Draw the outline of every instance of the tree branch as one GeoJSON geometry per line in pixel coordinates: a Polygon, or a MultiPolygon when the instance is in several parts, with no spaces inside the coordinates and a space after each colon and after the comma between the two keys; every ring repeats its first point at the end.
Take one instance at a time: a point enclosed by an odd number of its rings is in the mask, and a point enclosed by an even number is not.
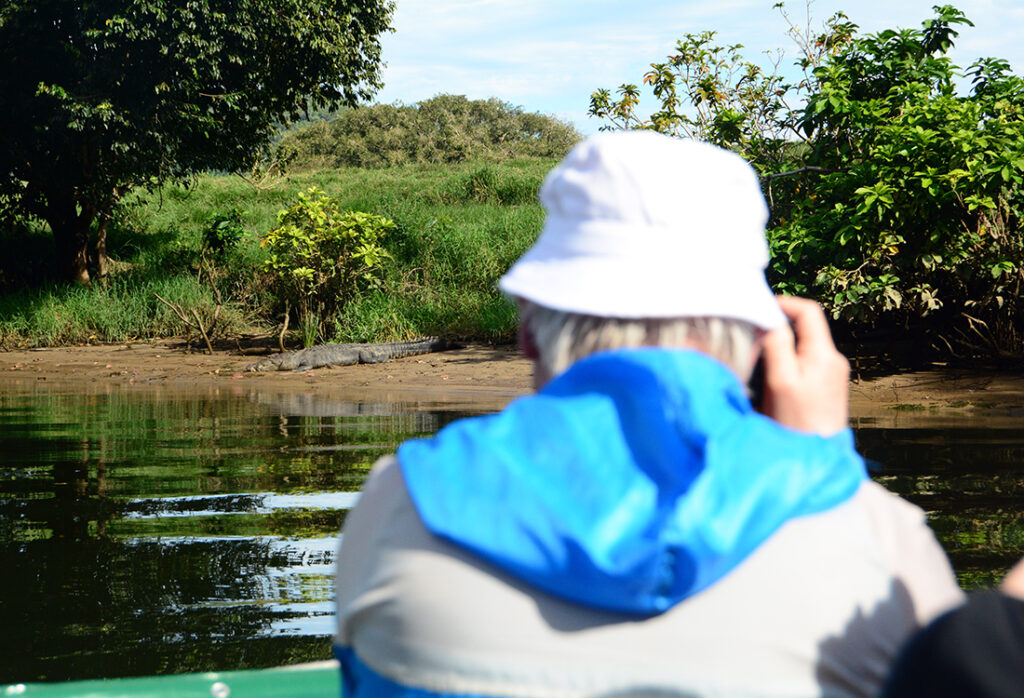
{"type": "Polygon", "coordinates": [[[806,173],[818,173],[822,174],[839,172],[842,170],[836,170],[815,166],[807,166],[786,172],[770,174],[762,176],[762,180],[769,180],[806,173]]]}

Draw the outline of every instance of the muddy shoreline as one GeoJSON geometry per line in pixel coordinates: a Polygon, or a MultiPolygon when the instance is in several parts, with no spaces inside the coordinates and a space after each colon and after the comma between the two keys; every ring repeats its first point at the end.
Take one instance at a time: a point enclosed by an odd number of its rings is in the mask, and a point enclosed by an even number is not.
{"type": "MultiPolygon", "coordinates": [[[[392,360],[386,363],[323,368],[302,372],[250,372],[245,368],[259,358],[232,350],[219,350],[211,354],[187,351],[183,341],[172,339],[146,343],[81,346],[0,352],[0,390],[25,390],[62,389],[88,392],[115,389],[212,390],[290,392],[323,392],[357,401],[399,401],[464,402],[494,409],[531,390],[530,363],[512,346],[469,345],[464,348],[392,360]]],[[[986,369],[970,370],[938,367],[931,370],[898,372],[850,382],[851,418],[852,422],[909,427],[919,422],[961,424],[978,420],[1014,424],[1024,417],[1024,375],[986,369]]]]}

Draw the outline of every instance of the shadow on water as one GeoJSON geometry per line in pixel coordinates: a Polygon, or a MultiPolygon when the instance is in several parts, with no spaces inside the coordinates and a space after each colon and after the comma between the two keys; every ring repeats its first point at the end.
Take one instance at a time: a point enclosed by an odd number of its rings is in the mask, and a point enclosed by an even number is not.
{"type": "MultiPolygon", "coordinates": [[[[405,439],[431,434],[456,418],[496,410],[494,400],[445,402],[429,397],[363,401],[323,393],[116,388],[98,392],[64,392],[52,388],[0,393],[0,628],[0,682],[74,679],[266,667],[328,658],[333,627],[333,569],[337,532],[373,462],[405,439]]],[[[856,430],[863,454],[882,465],[876,479],[925,508],[965,587],[992,585],[1024,550],[1024,516],[1018,504],[1024,491],[1024,440],[1011,423],[958,425],[922,417],[903,427],[864,422],[856,430]]]]}
{"type": "Polygon", "coordinates": [[[406,438],[429,434],[470,412],[423,403],[357,403],[324,395],[253,393],[235,394],[116,390],[104,393],[26,392],[0,394],[0,599],[0,682],[56,680],[266,667],[329,658],[333,619],[333,561],[341,524],[373,462],[406,438]]]}

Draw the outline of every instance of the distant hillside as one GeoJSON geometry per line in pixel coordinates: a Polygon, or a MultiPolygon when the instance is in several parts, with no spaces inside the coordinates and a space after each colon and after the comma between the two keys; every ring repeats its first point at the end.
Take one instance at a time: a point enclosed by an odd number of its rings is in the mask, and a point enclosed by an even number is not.
{"type": "Polygon", "coordinates": [[[441,95],[411,105],[376,105],[351,108],[296,127],[283,135],[277,146],[277,157],[294,171],[339,167],[358,167],[375,168],[412,163],[453,163],[471,160],[498,162],[523,157],[561,158],[581,137],[574,127],[552,116],[530,113],[497,99],[470,100],[463,96],[441,95]]]}

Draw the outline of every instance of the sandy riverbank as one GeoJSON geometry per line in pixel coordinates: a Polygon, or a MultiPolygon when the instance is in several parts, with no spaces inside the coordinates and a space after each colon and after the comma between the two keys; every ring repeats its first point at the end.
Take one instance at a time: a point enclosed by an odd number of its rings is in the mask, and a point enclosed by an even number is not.
{"type": "MultiPolygon", "coordinates": [[[[386,363],[325,368],[302,372],[251,372],[244,369],[260,357],[244,355],[235,350],[221,350],[211,354],[187,351],[179,339],[127,345],[100,345],[0,352],[0,385],[18,389],[48,385],[83,389],[156,386],[185,389],[231,386],[274,391],[327,391],[357,398],[380,399],[385,395],[448,396],[500,405],[530,391],[530,364],[511,346],[471,345],[460,349],[398,359],[386,363]]],[[[937,419],[957,423],[981,419],[1013,422],[1024,417],[1024,375],[939,368],[935,370],[898,373],[851,382],[851,418],[856,422],[865,420],[891,422],[906,425],[926,418],[931,424],[937,419]]]]}

